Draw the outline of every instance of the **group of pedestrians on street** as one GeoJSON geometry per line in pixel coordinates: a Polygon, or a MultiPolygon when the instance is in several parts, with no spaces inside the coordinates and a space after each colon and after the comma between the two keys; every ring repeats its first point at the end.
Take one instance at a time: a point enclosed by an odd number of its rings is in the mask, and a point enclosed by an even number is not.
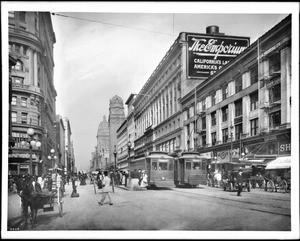
{"type": "MultiPolygon", "coordinates": [[[[148,176],[145,170],[143,170],[139,169],[138,172],[135,168],[134,171],[131,172],[130,177],[134,180],[136,179],[138,180],[138,183],[139,187],[144,188],[146,188],[148,185],[148,176]]],[[[135,185],[134,181],[133,182],[133,185],[135,185]]]]}

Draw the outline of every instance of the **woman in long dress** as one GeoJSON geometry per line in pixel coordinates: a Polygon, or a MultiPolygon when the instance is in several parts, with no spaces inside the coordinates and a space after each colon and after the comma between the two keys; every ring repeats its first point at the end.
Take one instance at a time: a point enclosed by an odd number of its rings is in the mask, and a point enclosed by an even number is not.
{"type": "Polygon", "coordinates": [[[148,176],[145,171],[146,170],[142,170],[142,174],[141,187],[144,188],[148,186],[148,176]]]}

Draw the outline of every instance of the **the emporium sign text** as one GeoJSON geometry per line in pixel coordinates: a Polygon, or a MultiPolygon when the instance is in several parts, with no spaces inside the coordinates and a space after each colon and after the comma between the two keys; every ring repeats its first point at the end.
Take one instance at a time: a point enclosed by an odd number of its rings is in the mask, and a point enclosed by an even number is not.
{"type": "Polygon", "coordinates": [[[249,45],[250,39],[247,37],[218,36],[213,36],[192,34],[188,34],[187,37],[188,48],[187,49],[187,71],[188,78],[206,78],[214,74],[217,70],[221,68],[225,65],[231,60],[236,57],[246,49],[249,45]]]}

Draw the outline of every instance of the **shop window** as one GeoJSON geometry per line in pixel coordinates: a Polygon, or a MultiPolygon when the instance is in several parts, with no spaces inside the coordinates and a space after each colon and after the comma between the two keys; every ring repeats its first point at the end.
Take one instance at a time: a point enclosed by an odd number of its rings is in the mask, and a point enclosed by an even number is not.
{"type": "Polygon", "coordinates": [[[258,118],[251,120],[250,122],[251,136],[254,136],[258,134],[258,118]]]}
{"type": "Polygon", "coordinates": [[[237,93],[241,91],[242,91],[242,76],[239,76],[235,81],[235,93],[237,93]]]}
{"type": "Polygon", "coordinates": [[[226,106],[222,108],[222,122],[226,122],[228,119],[228,106],[226,106]]]}
{"type": "Polygon", "coordinates": [[[254,83],[258,82],[258,66],[256,65],[250,68],[250,81],[251,85],[256,84],[254,83]]]}
{"type": "Polygon", "coordinates": [[[242,99],[239,100],[234,102],[235,106],[235,117],[241,116],[243,111],[242,104],[242,99]]]}
{"type": "Polygon", "coordinates": [[[173,163],[170,162],[169,165],[169,170],[172,171],[174,170],[173,163]]]}
{"type": "Polygon", "coordinates": [[[228,128],[224,129],[222,131],[222,141],[223,143],[227,143],[228,139],[228,128]]]}
{"type": "Polygon", "coordinates": [[[269,91],[269,95],[270,103],[271,103],[281,100],[281,84],[279,84],[281,83],[277,84],[271,87],[269,91]]]}
{"type": "Polygon", "coordinates": [[[269,115],[270,127],[272,129],[281,125],[281,111],[277,111],[277,112],[272,113],[269,115]]]}
{"type": "Polygon", "coordinates": [[[211,125],[214,126],[216,125],[216,112],[212,112],[211,115],[211,125]]]}
{"type": "Polygon", "coordinates": [[[256,110],[258,107],[258,91],[256,91],[250,94],[250,111],[256,110]]]}

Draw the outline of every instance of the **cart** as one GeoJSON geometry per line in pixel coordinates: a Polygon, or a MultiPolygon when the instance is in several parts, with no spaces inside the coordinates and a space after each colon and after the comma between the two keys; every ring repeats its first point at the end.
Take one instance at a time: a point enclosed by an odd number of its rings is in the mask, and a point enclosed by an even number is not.
{"type": "Polygon", "coordinates": [[[291,188],[291,161],[289,156],[285,157],[279,157],[276,159],[268,163],[266,168],[265,179],[266,184],[265,187],[265,191],[272,192],[284,192],[282,193],[290,192],[291,188]]]}
{"type": "Polygon", "coordinates": [[[41,199],[41,204],[44,212],[53,211],[54,211],[54,205],[57,204],[58,206],[58,211],[61,218],[63,214],[63,202],[62,198],[63,194],[63,182],[60,174],[58,173],[62,171],[62,169],[58,168],[54,168],[56,169],[50,169],[50,171],[53,171],[52,176],[52,188],[51,193],[46,196],[48,196],[47,198],[41,199]]]}
{"type": "Polygon", "coordinates": [[[239,168],[235,167],[235,168],[229,171],[224,175],[223,182],[223,187],[224,191],[228,190],[229,191],[233,191],[237,190],[238,187],[237,182],[237,176],[240,168],[241,169],[242,169],[242,179],[243,177],[242,185],[243,189],[246,189],[249,193],[251,190],[251,178],[252,169],[250,168],[243,168],[239,167],[239,168]]]}

